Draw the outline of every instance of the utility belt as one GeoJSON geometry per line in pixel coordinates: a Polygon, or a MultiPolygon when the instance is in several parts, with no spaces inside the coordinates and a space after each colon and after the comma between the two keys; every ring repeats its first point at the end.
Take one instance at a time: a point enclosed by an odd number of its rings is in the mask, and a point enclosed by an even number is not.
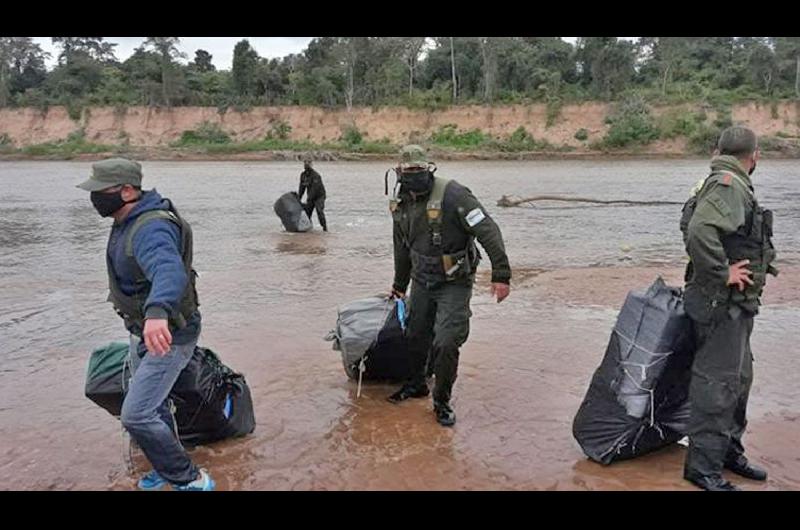
{"type": "Polygon", "coordinates": [[[465,250],[450,254],[441,254],[437,256],[426,255],[411,249],[410,254],[412,265],[412,277],[427,288],[432,288],[445,283],[460,281],[471,281],[474,277],[481,256],[471,237],[465,250]]]}

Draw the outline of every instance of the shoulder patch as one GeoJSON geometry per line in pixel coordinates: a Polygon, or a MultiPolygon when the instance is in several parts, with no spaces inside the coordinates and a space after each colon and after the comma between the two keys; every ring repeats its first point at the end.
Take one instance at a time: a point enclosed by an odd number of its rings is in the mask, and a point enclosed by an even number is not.
{"type": "Polygon", "coordinates": [[[725,174],[722,179],[719,180],[721,184],[726,186],[730,186],[732,182],[732,175],[730,174],[725,174]]]}
{"type": "Polygon", "coordinates": [[[707,198],[707,202],[723,217],[727,217],[731,215],[731,210],[729,206],[717,195],[713,195],[707,198]]]}
{"type": "Polygon", "coordinates": [[[467,224],[471,227],[473,227],[485,219],[485,215],[480,208],[475,208],[468,213],[465,218],[467,224]]]}

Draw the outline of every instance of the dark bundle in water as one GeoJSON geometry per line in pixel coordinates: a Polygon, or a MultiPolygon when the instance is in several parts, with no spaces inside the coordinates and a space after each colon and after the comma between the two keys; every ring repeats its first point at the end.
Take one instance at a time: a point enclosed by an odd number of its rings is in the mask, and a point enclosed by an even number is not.
{"type": "MultiPolygon", "coordinates": [[[[191,360],[181,373],[170,394],[176,408],[175,418],[181,442],[188,445],[198,445],[232,437],[243,436],[254,431],[255,421],[251,394],[243,375],[235,372],[223,364],[214,352],[206,348],[196,347],[191,360]]],[[[131,375],[128,358],[129,345],[124,342],[115,342],[94,351],[90,359],[84,395],[114,416],[119,417],[131,375]]]]}
{"type": "Polygon", "coordinates": [[[287,192],[278,199],[274,204],[274,210],[280,219],[285,229],[289,232],[305,232],[310,230],[313,226],[300,201],[296,192],[287,192]]]}

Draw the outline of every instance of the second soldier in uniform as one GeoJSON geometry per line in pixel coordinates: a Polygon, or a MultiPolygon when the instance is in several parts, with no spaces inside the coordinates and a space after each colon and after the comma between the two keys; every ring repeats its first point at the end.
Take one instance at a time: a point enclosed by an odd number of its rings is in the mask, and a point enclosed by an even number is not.
{"type": "Polygon", "coordinates": [[[394,255],[395,272],[392,295],[403,298],[409,282],[413,279],[409,302],[408,339],[413,368],[412,377],[388,399],[395,404],[410,398],[425,398],[430,392],[426,380],[426,371],[434,373],[433,403],[436,419],[443,426],[452,426],[457,419],[450,403],[452,387],[456,378],[460,346],[466,342],[469,333],[470,303],[475,275],[480,256],[475,243],[476,238],[489,255],[492,265],[492,292],[500,303],[508,296],[511,271],[500,230],[469,189],[454,181],[434,176],[434,170],[421,146],[408,145],[401,152],[401,163],[397,169],[399,190],[390,203],[393,217],[394,255]]]}
{"type": "Polygon", "coordinates": [[[753,374],[750,338],[767,274],[778,274],[772,265],[776,255],[772,242],[772,213],[757,204],[751,179],[759,154],[756,135],[751,130],[741,127],[731,127],[722,132],[718,145],[718,155],[711,161],[711,174],[704,180],[695,196],[687,202],[681,224],[690,261],[685,292],[685,308],[694,323],[697,344],[690,387],[689,446],[683,476],[701,489],[718,491],[738,489],[722,476],[723,468],[750,479],[766,481],[767,473],[749,462],[745,456],[742,440],[746,424],[746,410],[753,374]]]}

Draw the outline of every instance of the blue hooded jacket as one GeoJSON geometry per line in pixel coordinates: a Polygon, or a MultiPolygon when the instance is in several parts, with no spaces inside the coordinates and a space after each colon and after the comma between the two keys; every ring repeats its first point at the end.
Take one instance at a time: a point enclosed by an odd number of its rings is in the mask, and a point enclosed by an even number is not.
{"type": "MultiPolygon", "coordinates": [[[[155,189],[143,192],[138,202],[126,218],[119,223],[115,222],[110,233],[107,250],[112,270],[124,295],[142,294],[135,292],[135,272],[137,263],[151,285],[144,307],[145,318],[166,319],[179,309],[181,299],[189,281],[181,254],[181,236],[179,227],[173,222],[163,219],[156,219],[148,222],[141,226],[133,238],[133,259],[126,256],[125,247],[128,231],[137,217],[144,212],[159,209],[168,210],[168,202],[155,189]]],[[[200,335],[201,314],[197,311],[188,319],[186,327],[179,330],[172,330],[173,344],[186,344],[200,335]]],[[[140,334],[141,330],[128,329],[133,333],[140,334]]]]}

